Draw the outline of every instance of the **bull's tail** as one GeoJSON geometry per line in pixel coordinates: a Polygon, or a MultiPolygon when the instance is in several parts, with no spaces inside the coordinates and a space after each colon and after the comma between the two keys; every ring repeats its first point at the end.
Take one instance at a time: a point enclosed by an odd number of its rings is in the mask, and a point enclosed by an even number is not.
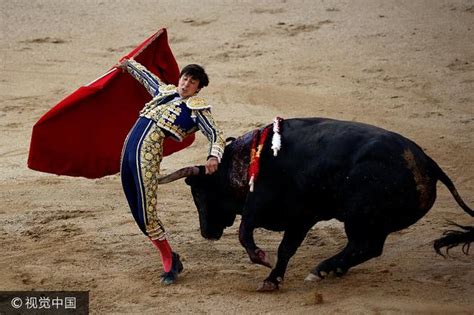
{"type": "Polygon", "coordinates": [[[431,160],[433,164],[434,169],[438,178],[448,189],[460,207],[467,213],[472,216],[474,216],[474,211],[465,204],[465,203],[460,196],[452,181],[437,164],[435,161],[431,160]]]}
{"type": "Polygon", "coordinates": [[[456,226],[460,228],[465,231],[455,230],[449,230],[444,232],[442,237],[434,241],[434,248],[436,252],[444,257],[444,256],[441,252],[441,248],[446,247],[446,251],[447,255],[450,249],[459,245],[463,243],[462,249],[463,253],[467,255],[469,252],[470,247],[470,243],[474,242],[474,227],[459,225],[450,221],[451,224],[456,226]]]}
{"type": "MultiPolygon", "coordinates": [[[[463,243],[462,249],[463,253],[467,255],[469,251],[470,245],[474,240],[474,226],[464,226],[451,222],[449,223],[462,229],[463,230],[449,230],[444,232],[442,237],[434,241],[434,248],[437,253],[444,256],[441,252],[441,248],[446,247],[446,254],[452,248],[457,246],[463,243]]],[[[438,178],[448,189],[460,207],[467,213],[472,216],[474,216],[474,211],[465,204],[451,180],[437,164],[437,163],[432,160],[431,161],[438,178]]]]}

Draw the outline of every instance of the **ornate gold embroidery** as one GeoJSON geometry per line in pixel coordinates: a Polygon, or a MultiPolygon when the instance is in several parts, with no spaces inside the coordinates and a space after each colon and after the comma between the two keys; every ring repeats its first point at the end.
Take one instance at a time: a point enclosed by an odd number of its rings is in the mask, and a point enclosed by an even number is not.
{"type": "Polygon", "coordinates": [[[126,68],[129,73],[142,84],[145,88],[152,96],[159,92],[159,86],[165,84],[156,75],[145,68],[144,66],[132,59],[130,59],[125,61],[127,66],[126,68]]]}
{"type": "Polygon", "coordinates": [[[187,100],[188,107],[190,99],[193,99],[195,103],[191,102],[196,106],[200,105],[206,107],[205,109],[195,109],[191,110],[191,119],[197,124],[186,130],[176,122],[183,110],[181,106],[183,100],[174,100],[166,104],[156,105],[152,102],[148,103],[139,115],[155,121],[158,126],[165,130],[170,132],[178,141],[182,141],[182,139],[196,131],[199,127],[203,132],[205,136],[209,139],[211,146],[208,154],[218,157],[219,161],[222,157],[225,143],[222,133],[216,124],[209,109],[210,107],[203,98],[193,97],[187,100]]]}
{"type": "Polygon", "coordinates": [[[159,93],[164,95],[168,95],[176,93],[176,86],[169,84],[167,85],[160,85],[158,91],[159,89],[159,93]]]}
{"type": "Polygon", "coordinates": [[[158,219],[157,199],[158,201],[157,188],[160,164],[162,159],[162,144],[165,136],[157,125],[152,123],[152,127],[143,140],[140,158],[140,165],[142,176],[145,197],[143,203],[146,229],[148,236],[152,239],[159,239],[165,237],[165,231],[162,222],[158,219]]]}
{"type": "Polygon", "coordinates": [[[191,96],[186,102],[186,104],[188,108],[193,110],[198,109],[203,109],[210,108],[212,107],[208,104],[206,99],[201,97],[195,96],[191,96]]]}
{"type": "Polygon", "coordinates": [[[198,123],[203,132],[206,136],[210,142],[210,147],[209,154],[217,157],[220,162],[223,155],[224,150],[225,146],[225,140],[222,131],[218,127],[210,111],[211,110],[201,110],[197,112],[199,123],[198,123]]]}
{"type": "Polygon", "coordinates": [[[182,140],[187,134],[187,131],[174,124],[174,123],[181,113],[183,111],[179,105],[183,102],[180,100],[178,101],[174,101],[170,103],[153,107],[150,107],[150,109],[142,111],[141,116],[151,119],[156,122],[158,126],[172,133],[178,140],[182,140]]]}

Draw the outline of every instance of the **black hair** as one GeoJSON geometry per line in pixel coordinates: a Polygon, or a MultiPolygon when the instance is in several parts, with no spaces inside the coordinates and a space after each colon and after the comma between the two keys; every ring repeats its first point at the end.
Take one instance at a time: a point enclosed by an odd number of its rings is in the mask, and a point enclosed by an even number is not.
{"type": "Polygon", "coordinates": [[[195,79],[199,80],[199,86],[197,87],[201,88],[207,86],[209,83],[209,79],[207,74],[202,66],[195,64],[190,64],[186,66],[181,70],[180,77],[184,75],[188,75],[195,79]]]}

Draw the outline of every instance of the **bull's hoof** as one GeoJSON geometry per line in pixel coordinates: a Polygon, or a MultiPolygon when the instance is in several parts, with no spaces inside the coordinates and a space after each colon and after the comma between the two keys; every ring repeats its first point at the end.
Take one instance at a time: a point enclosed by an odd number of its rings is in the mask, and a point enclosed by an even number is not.
{"type": "Polygon", "coordinates": [[[303,280],[306,281],[320,281],[325,278],[319,276],[312,273],[309,273],[307,277],[303,280]]]}
{"type": "Polygon", "coordinates": [[[337,267],[335,273],[337,277],[341,277],[347,273],[347,270],[343,269],[338,267],[338,269],[337,267]]]}
{"type": "Polygon", "coordinates": [[[257,292],[272,292],[278,290],[279,288],[278,284],[272,283],[274,282],[267,281],[263,281],[263,283],[257,288],[257,292]]]}

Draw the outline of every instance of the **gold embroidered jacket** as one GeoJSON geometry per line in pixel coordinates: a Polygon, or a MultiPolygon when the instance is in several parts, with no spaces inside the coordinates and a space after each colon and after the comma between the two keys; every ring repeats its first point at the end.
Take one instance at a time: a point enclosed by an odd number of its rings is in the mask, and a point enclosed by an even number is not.
{"type": "Polygon", "coordinates": [[[151,101],[147,103],[141,111],[139,116],[151,119],[161,128],[169,132],[176,140],[180,141],[187,136],[195,132],[199,129],[208,139],[210,143],[209,155],[216,156],[220,162],[224,151],[225,143],[222,131],[218,127],[211,113],[211,107],[204,98],[193,96],[183,100],[178,94],[176,86],[163,83],[159,78],[139,63],[133,60],[126,60],[125,63],[127,71],[144,86],[153,97],[151,101]]]}

